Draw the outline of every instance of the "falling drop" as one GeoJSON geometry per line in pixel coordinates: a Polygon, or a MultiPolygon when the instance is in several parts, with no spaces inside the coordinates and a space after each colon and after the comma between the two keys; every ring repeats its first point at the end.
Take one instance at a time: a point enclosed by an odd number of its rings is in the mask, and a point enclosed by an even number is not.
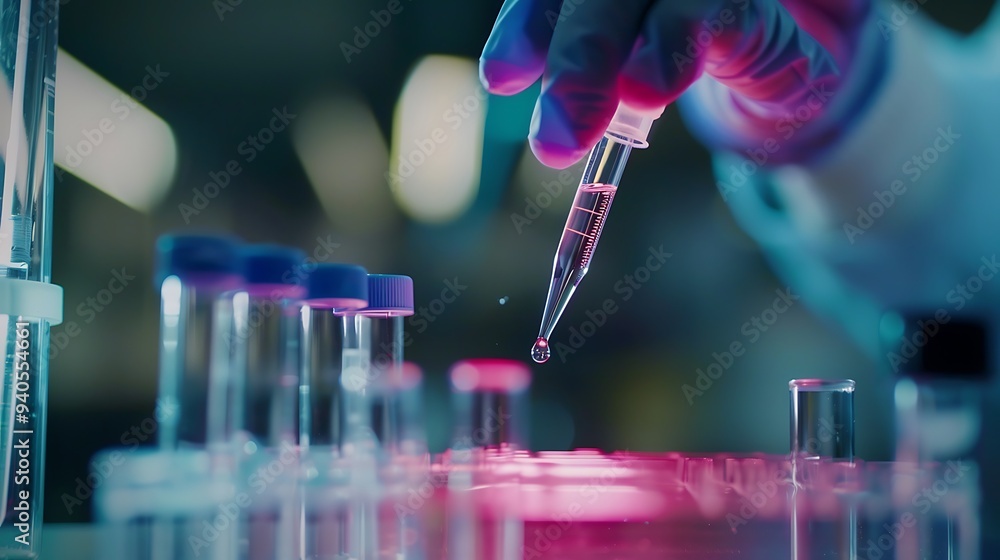
{"type": "Polygon", "coordinates": [[[548,342],[544,337],[539,337],[534,344],[532,348],[531,355],[533,360],[538,363],[544,363],[550,358],[550,350],[548,342]]]}
{"type": "Polygon", "coordinates": [[[507,296],[503,296],[505,297],[502,297],[498,300],[500,305],[504,305],[508,302],[509,298],[507,296]]]}

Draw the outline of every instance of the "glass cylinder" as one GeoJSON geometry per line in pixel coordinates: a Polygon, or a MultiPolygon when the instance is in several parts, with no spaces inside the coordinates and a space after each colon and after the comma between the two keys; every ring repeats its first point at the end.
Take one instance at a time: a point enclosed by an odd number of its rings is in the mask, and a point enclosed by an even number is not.
{"type": "Polygon", "coordinates": [[[0,420],[0,481],[0,558],[34,557],[39,549],[39,534],[42,522],[43,490],[50,326],[62,321],[62,290],[51,284],[51,208],[53,192],[53,135],[58,2],[54,0],[4,0],[0,12],[0,64],[5,89],[0,98],[0,162],[4,179],[0,202],[0,330],[6,337],[0,420]]]}
{"type": "Polygon", "coordinates": [[[854,397],[855,381],[849,380],[797,379],[789,383],[791,402],[791,452],[794,458],[826,458],[851,461],[854,457],[854,397]]]}

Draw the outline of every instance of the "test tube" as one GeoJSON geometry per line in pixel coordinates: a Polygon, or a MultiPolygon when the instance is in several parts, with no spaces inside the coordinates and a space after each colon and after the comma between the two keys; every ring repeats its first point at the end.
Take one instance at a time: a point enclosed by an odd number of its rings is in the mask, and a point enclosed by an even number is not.
{"type": "Polygon", "coordinates": [[[428,451],[422,400],[423,377],[420,367],[410,362],[404,362],[398,366],[394,366],[394,371],[375,377],[372,383],[373,398],[371,404],[373,411],[374,429],[382,450],[390,460],[394,457],[427,460],[428,451]]]}
{"type": "Polygon", "coordinates": [[[241,490],[255,497],[249,506],[241,509],[240,523],[241,541],[241,558],[258,559],[288,556],[295,550],[299,521],[295,479],[298,465],[296,445],[298,433],[299,353],[298,342],[301,301],[305,294],[301,271],[305,256],[300,250],[276,245],[245,246],[241,252],[243,272],[249,299],[247,318],[243,329],[235,334],[244,341],[246,353],[245,363],[239,383],[235,384],[239,403],[238,442],[242,447],[243,468],[241,478],[241,490]]]}
{"type": "MultiPolygon", "coordinates": [[[[302,506],[302,530],[299,543],[300,557],[332,558],[347,557],[360,560],[366,556],[354,554],[368,542],[356,535],[357,517],[354,507],[358,501],[358,494],[369,492],[370,480],[362,480],[365,472],[372,474],[375,468],[362,469],[365,457],[343,458],[348,437],[344,383],[345,349],[352,349],[347,365],[355,365],[361,351],[357,334],[353,328],[356,311],[369,305],[367,271],[359,266],[343,264],[320,264],[306,278],[307,294],[301,313],[301,336],[302,368],[300,383],[300,446],[304,454],[299,494],[302,506]]],[[[363,347],[364,352],[370,352],[370,347],[363,347]]]]}
{"type": "MultiPolygon", "coordinates": [[[[881,318],[880,332],[888,367],[896,378],[894,396],[896,419],[896,460],[919,471],[932,468],[934,463],[950,465],[961,464],[968,472],[961,481],[979,492],[979,458],[990,456],[984,450],[983,391],[991,376],[990,347],[992,340],[986,318],[968,315],[950,316],[939,311],[923,312],[910,310],[888,312],[881,318]]],[[[932,515],[920,515],[917,519],[917,529],[900,541],[898,560],[920,558],[921,552],[943,546],[953,558],[991,557],[985,531],[978,530],[976,519],[997,517],[997,507],[989,499],[970,508],[972,520],[950,517],[944,522],[947,526],[947,542],[931,542],[943,532],[933,530],[942,523],[932,515]]],[[[907,479],[901,477],[895,491],[902,496],[913,495],[921,490],[915,486],[906,487],[907,479]]]]}
{"type": "Polygon", "coordinates": [[[63,321],[63,288],[51,283],[53,178],[53,146],[58,2],[38,0],[2,0],[0,11],[3,94],[0,98],[0,167],[3,171],[3,185],[0,197],[0,334],[3,338],[3,368],[0,401],[0,557],[34,557],[40,549],[43,512],[48,377],[50,353],[50,328],[63,321]]]}
{"type": "Polygon", "coordinates": [[[514,516],[503,515],[487,523],[477,523],[472,482],[478,468],[487,461],[510,457],[514,452],[528,449],[528,423],[527,396],[531,380],[531,372],[527,365],[519,361],[499,359],[474,359],[457,362],[450,370],[454,431],[450,458],[451,466],[448,482],[449,525],[448,530],[449,558],[495,558],[499,560],[515,560],[521,558],[524,539],[524,521],[514,516]]]}
{"type": "Polygon", "coordinates": [[[422,400],[422,372],[414,363],[404,362],[394,370],[373,376],[370,404],[373,411],[375,434],[381,443],[380,480],[382,491],[378,506],[378,540],[382,551],[396,553],[395,559],[419,560],[424,558],[427,539],[425,518],[427,513],[413,506],[413,492],[427,491],[427,485],[433,486],[424,424],[422,400]]]}
{"type": "Polygon", "coordinates": [[[826,458],[835,460],[852,461],[854,457],[854,397],[855,381],[849,380],[797,379],[789,382],[791,401],[791,452],[794,459],[826,458]]]}
{"type": "Polygon", "coordinates": [[[302,330],[301,347],[303,359],[300,383],[300,444],[305,448],[321,446],[339,450],[344,434],[342,376],[344,364],[344,351],[349,347],[352,351],[349,361],[356,362],[360,351],[351,313],[368,306],[368,288],[367,271],[359,266],[343,264],[320,264],[308,274],[307,281],[307,298],[301,311],[302,330]],[[344,313],[351,318],[351,325],[347,325],[344,313]],[[345,336],[353,337],[351,341],[345,341],[345,336]]]}
{"type": "Polygon", "coordinates": [[[484,450],[490,449],[512,451],[528,449],[528,426],[527,391],[531,382],[531,372],[527,365],[519,361],[500,359],[472,359],[458,362],[450,370],[452,393],[454,436],[452,447],[453,452],[484,450]]]}
{"type": "MultiPolygon", "coordinates": [[[[372,428],[384,451],[391,453],[402,452],[403,434],[398,431],[404,428],[397,415],[401,413],[399,400],[414,388],[404,386],[415,379],[402,379],[405,374],[414,372],[405,370],[403,366],[405,339],[404,318],[414,314],[412,278],[403,275],[369,274],[368,279],[369,306],[359,311],[359,315],[370,319],[370,367],[369,380],[359,380],[377,388],[367,401],[372,410],[368,416],[372,424],[372,428]]],[[[419,386],[419,369],[415,375],[419,386]]]]}
{"type": "Polygon", "coordinates": [[[300,318],[301,300],[306,296],[300,272],[305,256],[300,250],[276,245],[247,246],[242,252],[243,268],[249,300],[247,324],[244,331],[236,334],[246,340],[247,356],[242,391],[242,420],[241,427],[246,439],[256,446],[279,447],[284,442],[296,443],[298,434],[299,353],[298,346],[298,325],[300,318]]]}
{"type": "Polygon", "coordinates": [[[806,476],[809,468],[835,469],[838,463],[851,464],[854,460],[854,397],[855,382],[851,380],[796,379],[789,382],[790,400],[791,455],[793,484],[791,530],[792,560],[833,559],[852,560],[857,557],[857,516],[853,504],[844,504],[843,516],[816,515],[812,507],[811,493],[815,492],[821,495],[829,490],[821,483],[811,486],[806,476]]]}
{"type": "Polygon", "coordinates": [[[605,134],[591,151],[560,240],[554,260],[548,293],[538,334],[531,352],[532,359],[539,364],[547,361],[551,354],[549,340],[558,321],[589,268],[629,156],[633,148],[644,148],[648,146],[646,139],[653,121],[662,114],[663,108],[649,112],[642,112],[620,104],[609,125],[605,134]]]}
{"type": "Polygon", "coordinates": [[[241,340],[233,335],[238,329],[237,322],[245,318],[246,293],[241,290],[243,283],[237,241],[228,237],[199,235],[170,235],[159,238],[157,245],[157,276],[161,298],[161,334],[159,391],[157,400],[158,442],[161,449],[198,448],[227,444],[232,434],[233,410],[233,389],[230,377],[234,357],[240,355],[241,340]]]}

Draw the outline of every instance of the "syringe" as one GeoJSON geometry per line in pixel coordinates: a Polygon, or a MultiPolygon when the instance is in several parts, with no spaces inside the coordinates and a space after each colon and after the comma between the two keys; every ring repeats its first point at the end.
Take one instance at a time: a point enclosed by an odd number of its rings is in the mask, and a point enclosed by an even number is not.
{"type": "Polygon", "coordinates": [[[591,152],[562,234],[554,260],[549,290],[538,335],[531,352],[533,360],[539,363],[547,361],[551,354],[549,339],[562,313],[588,270],[628,158],[632,148],[644,148],[648,146],[646,139],[653,121],[662,114],[662,108],[657,111],[641,112],[620,104],[605,134],[591,152]]]}

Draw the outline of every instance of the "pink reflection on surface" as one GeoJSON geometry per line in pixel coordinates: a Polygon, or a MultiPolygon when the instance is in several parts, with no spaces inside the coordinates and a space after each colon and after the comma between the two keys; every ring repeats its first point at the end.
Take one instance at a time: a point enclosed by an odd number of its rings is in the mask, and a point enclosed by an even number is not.
{"type": "MultiPolygon", "coordinates": [[[[721,454],[701,456],[672,453],[604,453],[594,450],[534,453],[484,450],[471,462],[453,462],[454,452],[443,454],[421,476],[401,487],[397,502],[383,505],[381,519],[386,529],[394,528],[396,536],[382,540],[425,550],[427,560],[717,560],[728,559],[791,560],[793,505],[797,507],[798,541],[823,554],[842,551],[845,513],[867,519],[868,525],[858,524],[859,538],[877,538],[887,517],[911,507],[912,491],[894,504],[892,491],[903,477],[913,478],[906,490],[933,483],[940,473],[912,473],[893,464],[814,462],[798,466],[797,484],[791,483],[791,463],[786,456],[721,454]]],[[[947,523],[920,528],[921,534],[933,529],[947,532],[947,523]]],[[[966,495],[956,486],[953,497],[958,504],[966,495]]]]}
{"type": "Polygon", "coordinates": [[[479,359],[475,360],[467,360],[456,363],[451,370],[451,382],[455,389],[463,392],[480,391],[508,392],[513,393],[524,391],[531,383],[531,373],[527,366],[521,362],[513,360],[495,359],[479,359]]]}

